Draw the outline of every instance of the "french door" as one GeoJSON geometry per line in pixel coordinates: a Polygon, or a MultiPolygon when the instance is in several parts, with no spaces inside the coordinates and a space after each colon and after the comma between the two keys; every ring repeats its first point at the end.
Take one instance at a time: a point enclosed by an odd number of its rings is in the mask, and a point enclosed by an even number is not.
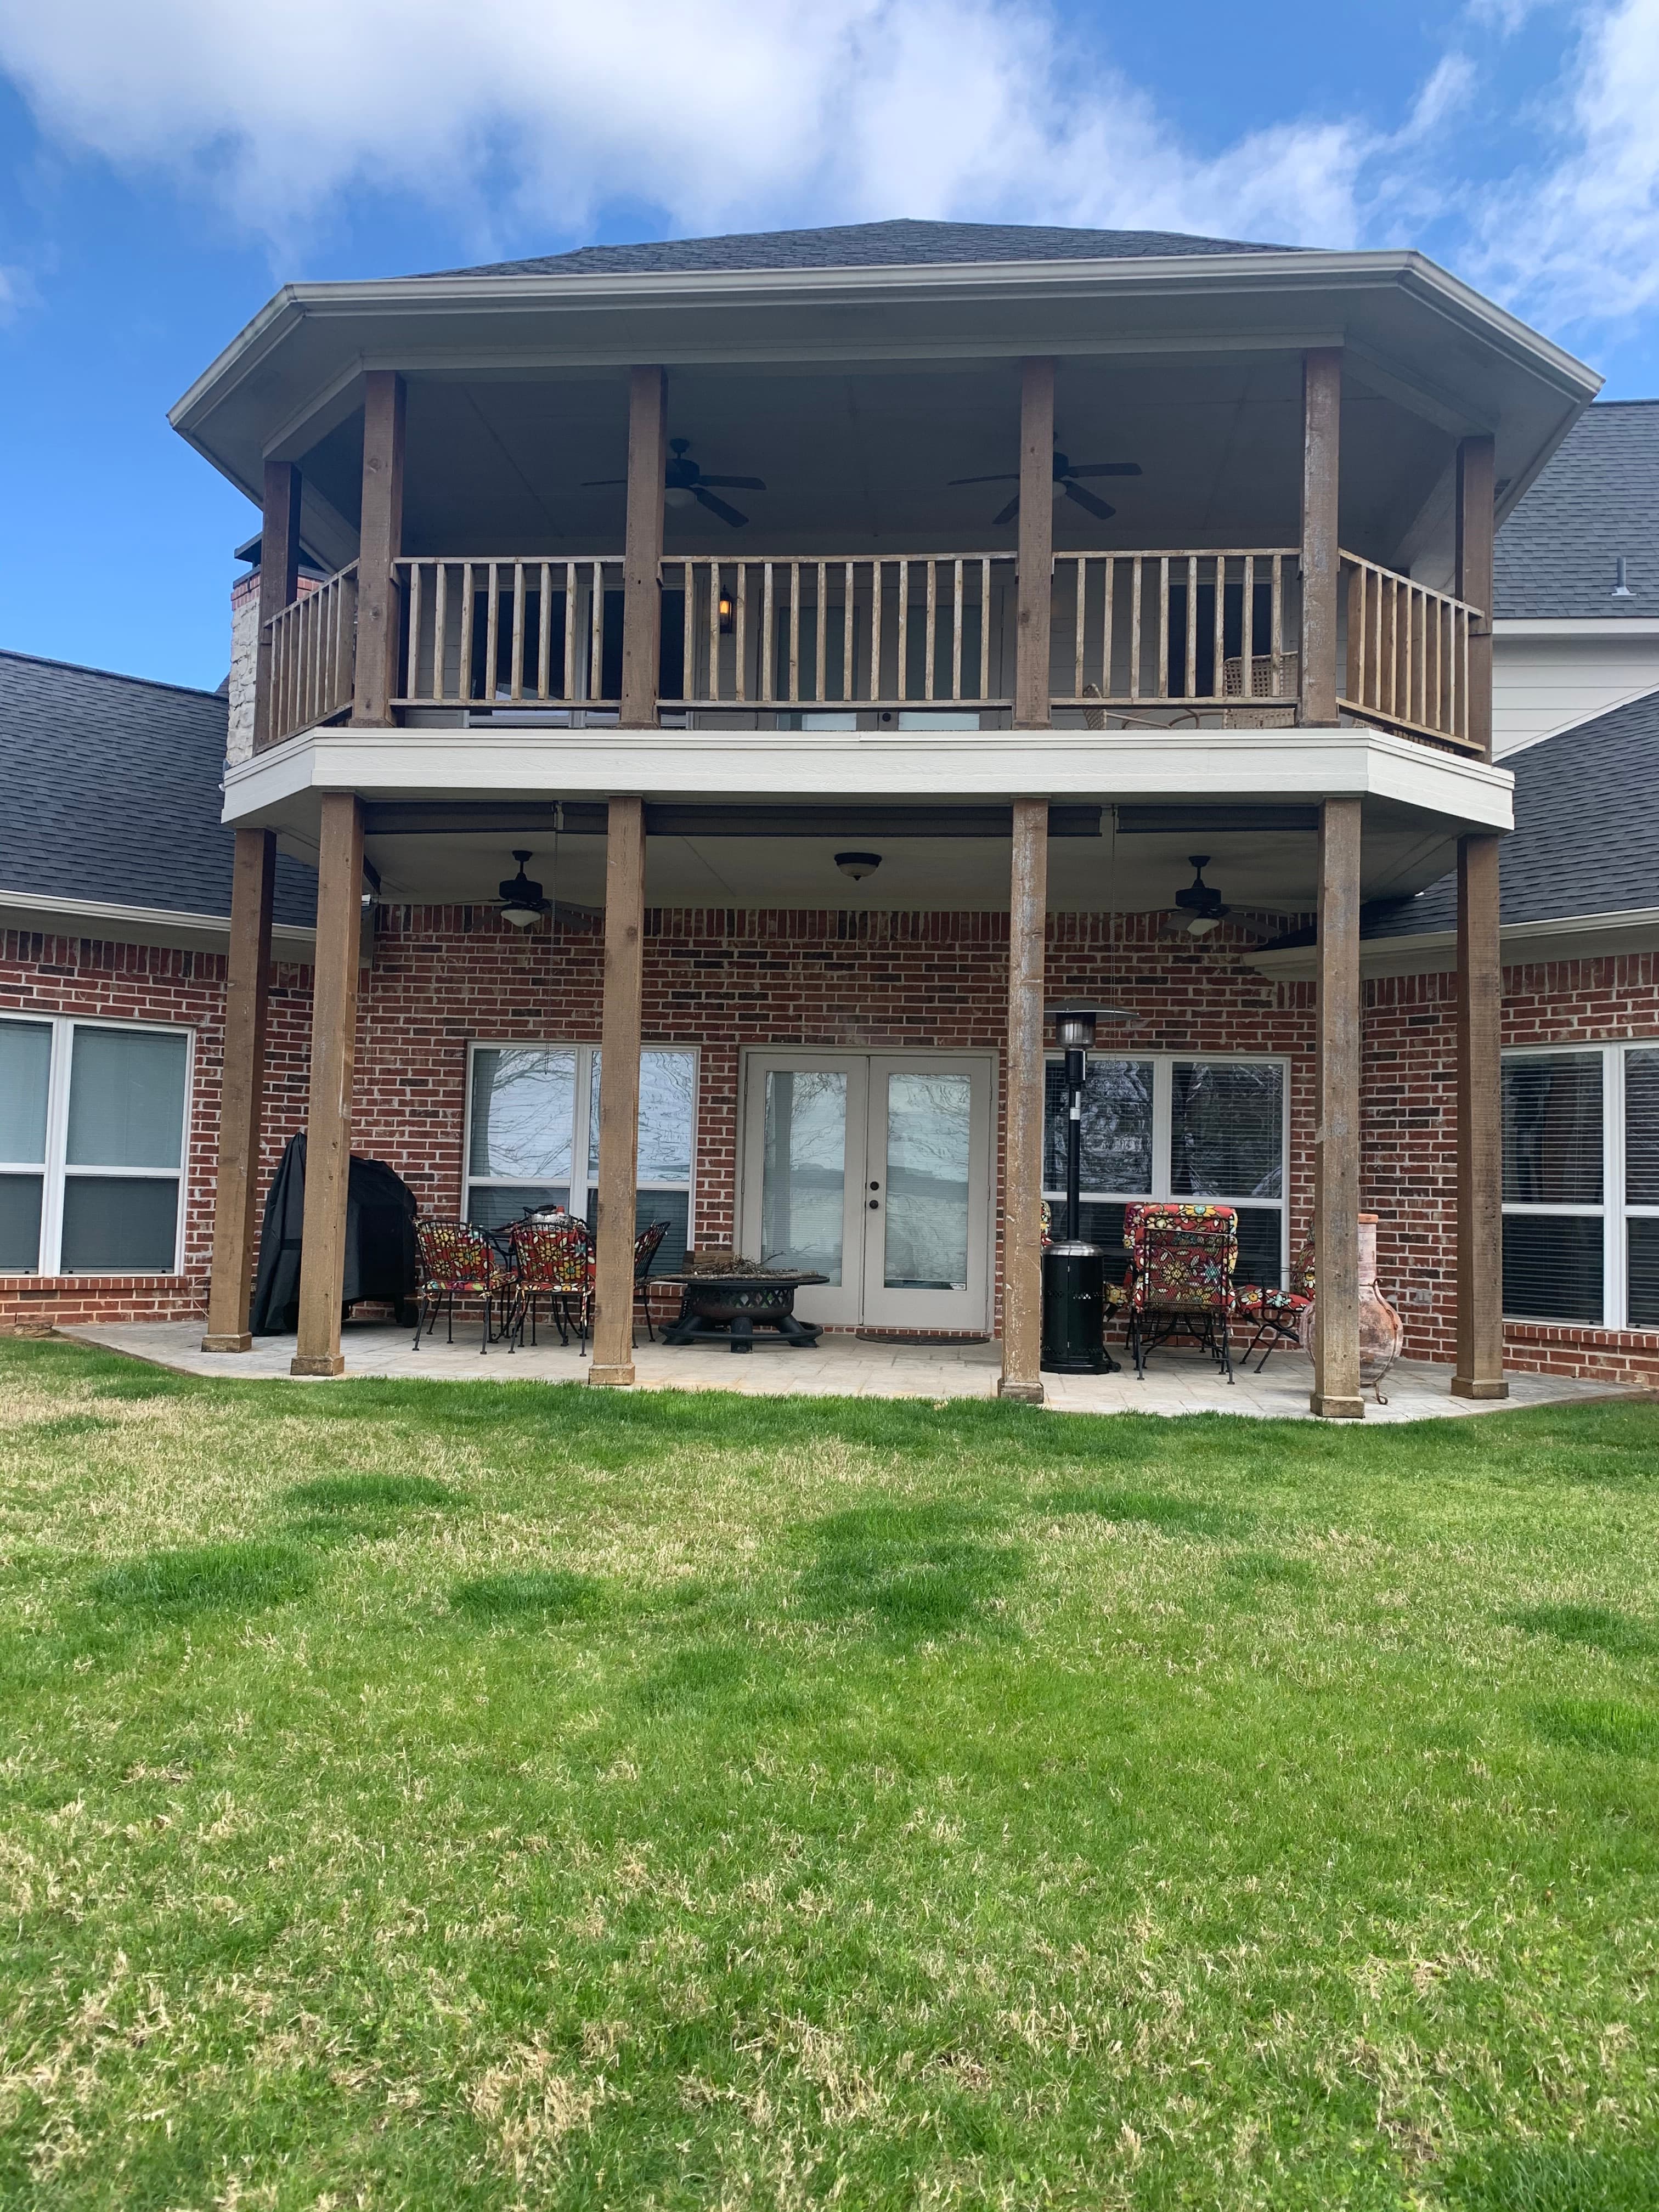
{"type": "Polygon", "coordinates": [[[823,1273],[830,1281],[800,1291],[795,1303],[803,1317],[831,1325],[966,1331],[985,1329],[990,1311],[990,1197],[994,1055],[759,1051],[746,1057],[739,1249],[769,1264],[823,1273]]]}

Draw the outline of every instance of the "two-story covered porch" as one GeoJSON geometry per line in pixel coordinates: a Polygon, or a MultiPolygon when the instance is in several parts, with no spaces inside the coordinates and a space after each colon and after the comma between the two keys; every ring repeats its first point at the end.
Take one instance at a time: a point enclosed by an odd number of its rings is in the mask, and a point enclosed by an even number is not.
{"type": "Polygon", "coordinates": [[[409,1173],[434,1211],[485,1220],[550,1191],[598,1220],[597,1380],[630,1380],[631,1239],[642,1208],[672,1217],[677,1238],[828,1260],[818,1316],[832,1325],[997,1336],[1006,1391],[1036,1396],[1039,1201],[1055,1180],[1044,1003],[1087,994],[1121,1016],[1091,1079],[1089,1200],[1097,1235],[1135,1194],[1213,1195],[1240,1206],[1253,1280],[1277,1280],[1312,1223],[1320,1290],[1318,1410],[1358,1413],[1355,1223],[1361,1199],[1359,912],[1461,870],[1456,1194],[1441,1274],[1456,1276],[1457,1389],[1499,1394],[1496,839],[1509,827],[1509,778],[1490,764],[1491,535],[1595,386],[1577,364],[1415,256],[1281,254],[1200,241],[1044,261],[793,268],[787,243],[733,240],[723,267],[493,272],[283,294],[175,411],[180,428],[264,502],[255,741],[226,780],[240,863],[210,1345],[243,1346],[269,1031],[265,886],[277,840],[319,865],[301,1372],[337,1368],[344,1161],[355,1141],[409,1173]],[[1248,952],[1316,915],[1317,986],[1264,983],[1248,952]],[[549,902],[522,929],[501,920],[497,887],[522,849],[549,902]],[[1214,901],[1181,906],[1200,854],[1214,901]],[[325,580],[300,592],[301,548],[325,580]]]}

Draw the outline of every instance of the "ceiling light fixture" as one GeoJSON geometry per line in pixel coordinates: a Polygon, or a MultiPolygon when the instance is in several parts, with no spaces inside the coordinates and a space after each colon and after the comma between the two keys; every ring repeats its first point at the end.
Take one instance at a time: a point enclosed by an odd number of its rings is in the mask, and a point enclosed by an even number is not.
{"type": "Polygon", "coordinates": [[[837,854],[835,857],[836,865],[840,872],[855,882],[860,881],[875,872],[881,864],[881,856],[869,852],[849,851],[837,854]]]}

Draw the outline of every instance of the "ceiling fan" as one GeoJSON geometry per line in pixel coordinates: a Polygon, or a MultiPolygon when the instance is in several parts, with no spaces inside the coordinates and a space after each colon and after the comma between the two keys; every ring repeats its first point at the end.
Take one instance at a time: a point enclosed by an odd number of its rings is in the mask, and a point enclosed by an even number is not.
{"type": "MultiPolygon", "coordinates": [[[[1073,465],[1066,454],[1056,448],[1053,462],[1054,496],[1069,498],[1099,520],[1111,519],[1116,509],[1083,488],[1078,478],[1108,477],[1139,477],[1142,472],[1139,464],[1130,462],[1107,462],[1073,465]]],[[[1018,471],[950,480],[952,487],[995,482],[1018,481],[1018,471]]],[[[1019,511],[1018,494],[993,518],[993,526],[1000,526],[1012,520],[1019,511]]]]}
{"type": "Polygon", "coordinates": [[[1188,855],[1188,860],[1195,872],[1193,884],[1178,888],[1175,895],[1175,912],[1160,935],[1201,938],[1208,934],[1233,910],[1224,902],[1219,890],[1204,882],[1202,870],[1209,862],[1209,855],[1188,855]]]}
{"type": "MultiPolygon", "coordinates": [[[[682,509],[697,502],[734,528],[745,526],[750,518],[716,495],[710,487],[766,490],[764,481],[750,476],[706,475],[690,456],[690,441],[684,437],[670,440],[670,457],[665,470],[665,499],[667,506],[682,509]]],[[[625,484],[626,479],[586,480],[585,488],[625,484]]]]}

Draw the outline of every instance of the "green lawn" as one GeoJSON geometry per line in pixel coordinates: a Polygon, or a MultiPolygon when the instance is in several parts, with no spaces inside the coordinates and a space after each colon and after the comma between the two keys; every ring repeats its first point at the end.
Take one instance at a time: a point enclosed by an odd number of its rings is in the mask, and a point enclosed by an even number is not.
{"type": "Polygon", "coordinates": [[[1626,1403],[1358,1431],[1231,1418],[1076,1419],[990,1404],[775,1401],[503,1385],[197,1383],[64,1344],[4,1342],[0,1364],[0,2204],[29,2208],[684,2207],[1469,2208],[1469,2212],[1651,2212],[1659,2168],[1659,1410],[1626,1403]]]}

